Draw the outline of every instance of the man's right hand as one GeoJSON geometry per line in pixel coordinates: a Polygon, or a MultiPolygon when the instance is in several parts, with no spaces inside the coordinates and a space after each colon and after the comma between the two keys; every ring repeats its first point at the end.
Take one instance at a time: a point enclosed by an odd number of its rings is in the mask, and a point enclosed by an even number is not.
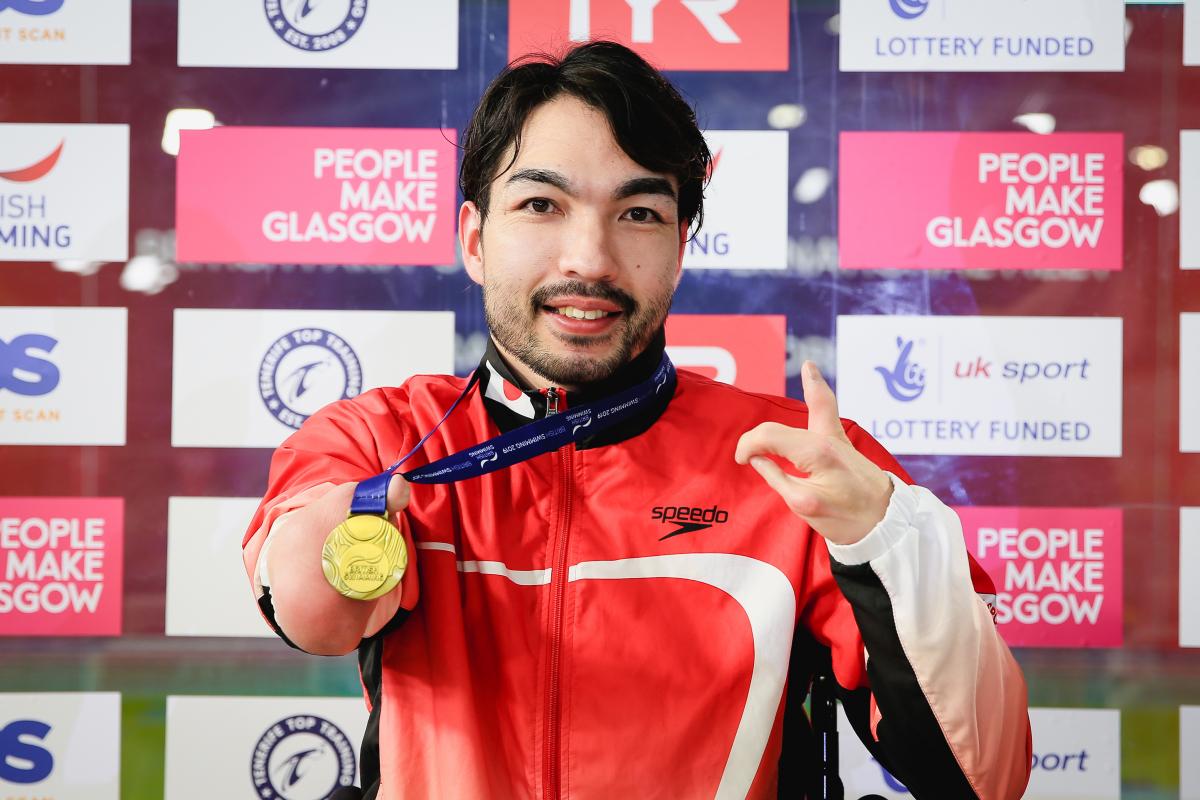
{"type": "MultiPolygon", "coordinates": [[[[346,519],[357,483],[346,483],[328,488],[322,496],[277,520],[268,559],[276,621],[292,641],[302,649],[314,654],[339,655],[353,651],[362,639],[380,629],[402,606],[406,586],[409,594],[407,607],[411,608],[416,599],[416,576],[407,576],[400,587],[374,600],[356,600],[341,596],[326,581],[321,565],[321,553],[327,534],[346,519]]],[[[396,474],[387,487],[387,509],[389,517],[403,525],[395,516],[406,510],[410,500],[410,483],[396,474]]],[[[411,539],[406,530],[406,542],[409,547],[409,571],[416,569],[411,539]]]]}

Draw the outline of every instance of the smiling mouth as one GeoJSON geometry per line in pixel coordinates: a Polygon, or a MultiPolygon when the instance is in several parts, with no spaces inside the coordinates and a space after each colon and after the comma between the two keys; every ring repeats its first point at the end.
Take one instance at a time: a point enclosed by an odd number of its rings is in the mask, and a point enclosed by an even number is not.
{"type": "Polygon", "coordinates": [[[616,315],[622,312],[597,309],[582,309],[572,306],[563,306],[559,307],[551,306],[543,306],[543,310],[572,319],[579,320],[594,320],[616,315]]]}

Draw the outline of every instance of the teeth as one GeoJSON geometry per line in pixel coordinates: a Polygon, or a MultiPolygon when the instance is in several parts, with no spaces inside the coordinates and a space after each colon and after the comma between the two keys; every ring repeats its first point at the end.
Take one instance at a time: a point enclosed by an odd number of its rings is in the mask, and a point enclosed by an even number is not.
{"type": "Polygon", "coordinates": [[[592,320],[606,317],[610,312],[599,310],[583,310],[569,306],[556,308],[556,311],[561,314],[570,318],[592,320]]]}

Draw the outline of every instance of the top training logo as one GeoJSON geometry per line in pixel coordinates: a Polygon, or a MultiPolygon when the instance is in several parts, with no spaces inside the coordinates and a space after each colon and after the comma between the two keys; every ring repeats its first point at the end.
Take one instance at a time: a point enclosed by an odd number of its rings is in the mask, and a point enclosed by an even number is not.
{"type": "Polygon", "coordinates": [[[349,738],[338,726],[323,718],[309,715],[296,715],[284,719],[266,730],[255,746],[251,762],[251,777],[258,797],[264,800],[323,800],[336,789],[352,785],[357,769],[354,747],[349,738]]]}
{"type": "Polygon", "coordinates": [[[297,49],[310,52],[321,52],[336,49],[350,40],[361,28],[367,10],[368,0],[264,0],[264,8],[267,19],[276,35],[289,45],[297,49]]]}
{"type": "Polygon", "coordinates": [[[265,354],[259,368],[259,392],[269,412],[284,425],[296,429],[311,415],[328,403],[357,396],[362,390],[362,368],[358,357],[348,343],[336,334],[317,328],[302,328],[287,333],[275,340],[265,354]]]}
{"type": "Polygon", "coordinates": [[[903,19],[914,19],[923,15],[928,8],[929,0],[889,0],[892,11],[899,17],[903,19]]]}
{"type": "Polygon", "coordinates": [[[914,344],[913,340],[905,340],[898,336],[895,343],[900,350],[896,363],[890,370],[883,366],[876,366],[875,370],[882,376],[888,393],[895,399],[902,402],[909,402],[919,398],[924,391],[926,382],[925,369],[918,363],[910,360],[914,344]]]}
{"type": "Polygon", "coordinates": [[[66,0],[0,0],[0,13],[10,8],[17,13],[34,16],[41,16],[50,15],[61,9],[66,0]]]}

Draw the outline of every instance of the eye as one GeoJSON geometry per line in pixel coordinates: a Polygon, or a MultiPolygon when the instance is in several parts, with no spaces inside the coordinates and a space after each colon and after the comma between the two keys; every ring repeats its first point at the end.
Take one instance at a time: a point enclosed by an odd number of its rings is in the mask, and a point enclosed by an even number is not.
{"type": "Polygon", "coordinates": [[[644,207],[635,207],[625,212],[632,221],[640,223],[657,222],[661,223],[663,219],[657,212],[652,209],[644,207]]]}
{"type": "Polygon", "coordinates": [[[525,207],[531,210],[536,214],[545,214],[553,210],[553,203],[549,200],[545,198],[533,198],[525,202],[525,207]]]}

